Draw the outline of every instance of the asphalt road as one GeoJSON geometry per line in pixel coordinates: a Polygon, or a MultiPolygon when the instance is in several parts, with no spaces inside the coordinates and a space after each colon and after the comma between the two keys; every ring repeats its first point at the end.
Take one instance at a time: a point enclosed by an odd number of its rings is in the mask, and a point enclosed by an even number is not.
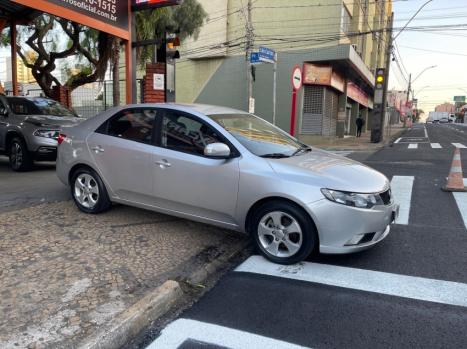
{"type": "MultiPolygon", "coordinates": [[[[467,193],[456,194],[443,192],[440,188],[444,185],[451,166],[455,144],[467,147],[467,129],[450,125],[417,125],[392,146],[368,156],[363,162],[385,173],[392,181],[394,194],[402,206],[402,215],[385,241],[369,251],[347,256],[316,256],[297,266],[285,267],[272,264],[257,256],[251,257],[235,270],[227,274],[201,300],[162,330],[154,328],[147,332],[160,334],[148,348],[292,348],[296,347],[331,348],[467,348],[467,193]]],[[[467,149],[462,149],[463,170],[467,175],[467,149]]],[[[147,337],[142,341],[141,348],[150,343],[147,337]]]]}
{"type": "Polygon", "coordinates": [[[50,202],[67,200],[71,198],[69,191],[59,180],[55,174],[55,163],[36,163],[33,170],[29,172],[19,173],[13,172],[8,165],[8,158],[0,155],[0,213],[7,211],[24,208],[34,204],[45,202],[50,202]]]}

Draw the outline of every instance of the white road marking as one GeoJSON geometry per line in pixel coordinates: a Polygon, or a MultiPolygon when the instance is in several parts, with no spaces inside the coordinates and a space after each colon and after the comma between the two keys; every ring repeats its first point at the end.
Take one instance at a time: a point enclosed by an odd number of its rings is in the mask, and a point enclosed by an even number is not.
{"type": "Polygon", "coordinates": [[[313,263],[306,262],[290,266],[283,266],[274,264],[259,256],[252,256],[235,270],[239,272],[247,272],[328,285],[406,298],[457,306],[467,307],[467,284],[396,274],[360,269],[313,263]]]}
{"type": "Polygon", "coordinates": [[[407,225],[409,221],[411,202],[412,193],[414,178],[413,176],[393,176],[391,183],[391,187],[395,202],[399,204],[400,206],[399,216],[396,220],[396,224],[407,225]]]}
{"type": "Polygon", "coordinates": [[[396,144],[400,142],[402,138],[398,138],[394,143],[396,144]]]}
{"type": "Polygon", "coordinates": [[[431,143],[431,148],[438,149],[442,148],[442,146],[438,143],[431,143]]]}
{"type": "Polygon", "coordinates": [[[425,138],[428,138],[429,140],[429,138],[426,127],[425,125],[424,128],[425,138]]]}
{"type": "Polygon", "coordinates": [[[411,143],[410,145],[409,143],[408,149],[418,149],[418,144],[411,143]]]}
{"type": "Polygon", "coordinates": [[[162,332],[159,338],[158,338],[145,349],[174,349],[180,347],[185,341],[191,340],[208,344],[212,344],[232,349],[257,348],[292,349],[300,349],[304,347],[278,340],[242,331],[212,324],[186,319],[179,319],[168,325],[162,332]]]}
{"type": "Polygon", "coordinates": [[[451,144],[458,148],[465,149],[467,149],[467,146],[464,145],[460,143],[453,143],[451,144]]]}
{"type": "MultiPolygon", "coordinates": [[[[465,228],[467,229],[467,193],[459,192],[454,192],[453,194],[459,210],[463,220],[465,228]]],[[[467,186],[467,181],[465,178],[464,181],[464,185],[467,186]]]]}

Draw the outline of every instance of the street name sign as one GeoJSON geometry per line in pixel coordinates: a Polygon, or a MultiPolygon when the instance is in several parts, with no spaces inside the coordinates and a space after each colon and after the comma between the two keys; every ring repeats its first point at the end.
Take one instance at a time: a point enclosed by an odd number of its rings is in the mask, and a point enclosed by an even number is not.
{"type": "Polygon", "coordinates": [[[267,63],[275,63],[276,59],[276,52],[273,50],[266,47],[261,47],[263,46],[259,47],[259,56],[261,61],[267,63]]]}

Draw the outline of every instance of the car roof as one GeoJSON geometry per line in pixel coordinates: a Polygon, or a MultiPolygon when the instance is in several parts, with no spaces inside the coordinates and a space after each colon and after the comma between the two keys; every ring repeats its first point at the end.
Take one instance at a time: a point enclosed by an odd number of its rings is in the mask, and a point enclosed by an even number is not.
{"type": "Polygon", "coordinates": [[[206,115],[210,115],[233,114],[247,114],[247,112],[227,107],[204,104],[177,103],[165,103],[163,104],[159,104],[159,106],[166,106],[172,108],[177,108],[194,111],[206,115]]]}

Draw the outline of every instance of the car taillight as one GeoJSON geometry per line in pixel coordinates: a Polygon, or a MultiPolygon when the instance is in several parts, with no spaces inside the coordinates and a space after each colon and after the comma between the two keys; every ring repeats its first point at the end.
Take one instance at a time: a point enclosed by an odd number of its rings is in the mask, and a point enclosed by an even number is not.
{"type": "Polygon", "coordinates": [[[57,140],[59,145],[63,143],[63,142],[66,138],[66,135],[60,133],[57,140]]]}

